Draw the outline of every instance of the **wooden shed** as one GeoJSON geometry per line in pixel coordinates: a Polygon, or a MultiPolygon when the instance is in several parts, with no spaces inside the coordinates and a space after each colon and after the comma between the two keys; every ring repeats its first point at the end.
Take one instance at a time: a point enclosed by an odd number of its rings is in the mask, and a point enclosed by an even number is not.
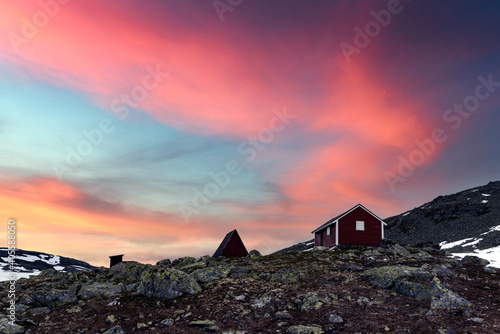
{"type": "Polygon", "coordinates": [[[315,246],[323,246],[330,247],[336,245],[359,245],[378,246],[380,242],[384,237],[384,226],[387,225],[384,221],[360,204],[358,204],[349,210],[331,219],[313,231],[315,235],[315,246]]]}
{"type": "Polygon", "coordinates": [[[214,258],[219,256],[232,257],[243,257],[249,254],[241,239],[236,229],[227,234],[213,256],[214,258]]]}

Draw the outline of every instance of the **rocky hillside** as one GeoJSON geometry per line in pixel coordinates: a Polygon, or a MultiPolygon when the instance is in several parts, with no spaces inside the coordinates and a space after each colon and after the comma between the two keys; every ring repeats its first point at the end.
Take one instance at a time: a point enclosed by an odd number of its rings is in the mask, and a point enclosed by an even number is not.
{"type": "Polygon", "coordinates": [[[445,256],[445,251],[430,247],[422,249],[406,247],[386,242],[379,247],[317,249],[306,252],[292,252],[276,255],[262,256],[253,250],[248,257],[235,259],[203,257],[198,259],[187,257],[173,261],[163,260],[154,265],[146,265],[135,262],[123,262],[110,269],[100,267],[84,272],[67,273],[50,269],[28,279],[19,279],[13,289],[8,281],[0,283],[0,302],[3,309],[0,316],[0,333],[103,333],[107,334],[128,333],[285,333],[289,334],[328,333],[500,333],[498,313],[500,306],[500,272],[479,258],[467,257],[460,261],[445,256]],[[11,300],[15,301],[15,323],[9,324],[10,319],[6,317],[11,300]]]}
{"type": "MultiPolygon", "coordinates": [[[[15,253],[15,259],[13,269],[16,273],[16,277],[28,277],[31,275],[38,275],[42,270],[51,269],[68,272],[76,272],[83,271],[94,268],[93,266],[83,261],[78,260],[61,256],[53,255],[40,252],[17,249],[15,253]]],[[[7,280],[11,276],[10,265],[8,258],[8,248],[0,248],[0,281],[7,280]]]]}
{"type": "Polygon", "coordinates": [[[450,244],[449,250],[453,252],[473,251],[477,249],[488,249],[500,245],[500,181],[491,182],[486,185],[462,191],[452,195],[440,196],[429,202],[412,210],[396,216],[387,218],[383,221],[389,224],[386,229],[386,237],[402,244],[416,245],[427,242],[450,244]]]}

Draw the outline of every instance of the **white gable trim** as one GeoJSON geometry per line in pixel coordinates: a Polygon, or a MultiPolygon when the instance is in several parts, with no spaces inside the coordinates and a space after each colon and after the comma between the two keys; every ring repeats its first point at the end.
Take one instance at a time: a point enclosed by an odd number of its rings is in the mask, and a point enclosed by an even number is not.
{"type": "Polygon", "coordinates": [[[315,233],[328,227],[336,223],[342,218],[351,212],[360,207],[364,210],[369,213],[378,220],[383,224],[381,225],[387,225],[385,222],[376,215],[362,205],[360,204],[358,204],[340,216],[334,221],[326,225],[323,225],[312,231],[311,233],[315,233]]]}
{"type": "Polygon", "coordinates": [[[385,223],[382,222],[381,225],[381,239],[384,239],[384,227],[385,223]]]}
{"type": "Polygon", "coordinates": [[[339,245],[339,226],[338,221],[338,220],[334,222],[336,223],[335,230],[335,244],[338,245],[339,245]]]}

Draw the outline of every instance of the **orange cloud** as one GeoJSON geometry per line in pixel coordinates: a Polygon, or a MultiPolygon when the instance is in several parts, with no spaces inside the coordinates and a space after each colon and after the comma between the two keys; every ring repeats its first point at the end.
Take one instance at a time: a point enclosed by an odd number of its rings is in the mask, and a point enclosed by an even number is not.
{"type": "Polygon", "coordinates": [[[39,178],[27,180],[1,180],[0,185],[0,200],[3,204],[0,209],[0,215],[7,219],[12,217],[17,220],[17,247],[52,253],[65,256],[71,256],[100,265],[108,265],[107,256],[116,253],[126,253],[128,260],[142,260],[150,263],[163,258],[173,258],[189,255],[201,255],[215,251],[222,237],[213,224],[185,224],[180,218],[156,213],[140,208],[128,207],[124,209],[111,208],[109,212],[94,211],[82,204],[91,197],[75,187],[52,179],[39,178]]]}

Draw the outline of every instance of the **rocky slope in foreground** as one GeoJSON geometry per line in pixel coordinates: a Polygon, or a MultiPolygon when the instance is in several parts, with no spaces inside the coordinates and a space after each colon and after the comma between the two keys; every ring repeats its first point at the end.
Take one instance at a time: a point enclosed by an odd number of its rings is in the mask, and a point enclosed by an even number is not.
{"type": "MultiPolygon", "coordinates": [[[[205,332],[224,333],[437,333],[499,333],[500,272],[475,257],[460,261],[443,256],[443,252],[432,248],[418,249],[392,244],[386,244],[379,248],[325,249],[268,256],[260,256],[252,252],[253,257],[236,259],[212,258],[208,256],[199,259],[187,258],[160,261],[155,265],[145,265],[135,262],[124,262],[108,269],[102,267],[79,273],[66,273],[48,269],[35,277],[18,280],[16,284],[16,326],[8,325],[8,318],[0,318],[0,333],[201,333],[205,332]]],[[[9,282],[2,282],[0,297],[4,315],[9,304],[9,282]]]]}

